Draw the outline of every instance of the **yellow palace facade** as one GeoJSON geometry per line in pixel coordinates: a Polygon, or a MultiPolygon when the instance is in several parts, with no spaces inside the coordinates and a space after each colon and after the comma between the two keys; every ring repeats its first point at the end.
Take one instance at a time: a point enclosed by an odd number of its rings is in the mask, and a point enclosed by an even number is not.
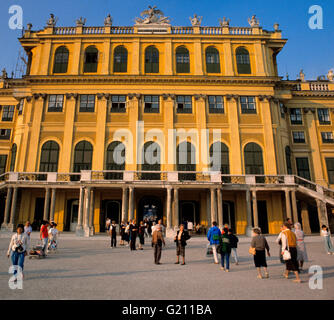
{"type": "Polygon", "coordinates": [[[43,30],[33,31],[30,23],[19,40],[28,57],[26,75],[19,79],[9,78],[4,70],[0,82],[0,223],[3,230],[12,230],[15,224],[29,220],[37,226],[43,219],[55,221],[61,231],[76,231],[78,235],[90,236],[103,231],[107,216],[118,223],[132,219],[141,220],[146,217],[162,218],[169,233],[185,220],[207,227],[215,220],[221,226],[227,222],[239,234],[248,233],[252,226],[260,226],[264,233],[277,234],[281,223],[288,217],[301,222],[306,233],[318,232],[321,224],[333,225],[334,149],[333,127],[334,101],[334,85],[332,72],[316,81],[305,81],[302,71],[299,80],[283,80],[278,76],[276,57],[286,43],[276,23],[273,31],[263,30],[255,16],[249,20],[250,27],[231,27],[225,17],[218,27],[202,27],[200,17],[194,16],[189,27],[173,27],[161,11],[151,8],[131,27],[115,27],[109,14],[102,27],[86,27],[84,18],[77,19],[75,27],[57,27],[55,18],[52,14],[43,30]]]}

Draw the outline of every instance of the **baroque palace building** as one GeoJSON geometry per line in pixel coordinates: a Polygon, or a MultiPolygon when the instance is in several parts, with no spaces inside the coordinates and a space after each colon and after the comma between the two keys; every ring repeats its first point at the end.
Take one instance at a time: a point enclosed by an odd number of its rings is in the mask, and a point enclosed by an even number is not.
{"type": "Polygon", "coordinates": [[[254,15],[249,21],[250,27],[232,27],[225,17],[217,28],[201,26],[202,18],[195,15],[187,27],[172,26],[160,10],[151,7],[130,27],[115,27],[109,14],[101,27],[87,27],[83,18],[78,19],[75,27],[56,27],[56,19],[52,14],[43,30],[33,31],[30,23],[19,40],[28,57],[26,75],[19,79],[9,78],[4,69],[0,82],[0,221],[2,230],[13,230],[14,225],[29,220],[36,226],[44,219],[55,221],[61,231],[76,231],[78,235],[88,236],[103,231],[107,216],[118,223],[134,218],[138,221],[149,215],[162,218],[169,232],[186,220],[208,227],[214,219],[221,225],[228,222],[238,234],[248,233],[253,226],[260,226],[263,233],[278,234],[282,222],[288,217],[301,222],[306,233],[319,232],[319,224],[333,225],[334,189],[334,140],[333,136],[334,94],[333,71],[315,81],[306,81],[302,71],[298,80],[284,80],[278,76],[276,57],[286,43],[277,23],[272,31],[264,30],[254,15]],[[219,159],[217,166],[212,159],[219,159]]]}

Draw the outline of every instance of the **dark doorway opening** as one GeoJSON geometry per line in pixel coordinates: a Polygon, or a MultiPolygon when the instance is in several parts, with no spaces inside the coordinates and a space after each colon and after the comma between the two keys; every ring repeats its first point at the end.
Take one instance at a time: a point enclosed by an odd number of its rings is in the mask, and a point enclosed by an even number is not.
{"type": "Polygon", "coordinates": [[[161,199],[158,197],[147,197],[145,196],[140,200],[138,209],[137,222],[143,221],[146,217],[149,220],[154,221],[156,221],[163,218],[163,208],[161,199]]]}
{"type": "Polygon", "coordinates": [[[106,219],[108,218],[112,221],[116,221],[116,225],[121,223],[121,200],[103,200],[101,204],[100,223],[100,230],[101,232],[105,231],[105,227],[106,219]]]}
{"type": "Polygon", "coordinates": [[[64,228],[64,231],[70,231],[74,232],[76,229],[76,228],[78,221],[78,208],[79,206],[78,199],[69,199],[68,201],[67,199],[66,210],[66,216],[64,228]]]}
{"type": "Polygon", "coordinates": [[[1,194],[3,195],[0,195],[0,225],[4,222],[4,218],[5,206],[6,199],[5,198],[5,194],[1,194]]]}
{"type": "Polygon", "coordinates": [[[190,222],[191,221],[194,225],[198,223],[199,223],[199,205],[197,201],[180,201],[179,205],[180,211],[179,221],[182,222],[186,221],[190,222]]]}
{"type": "Polygon", "coordinates": [[[234,202],[226,201],[224,201],[223,204],[223,225],[227,224],[232,228],[233,232],[236,232],[235,221],[235,215],[234,202]]]}
{"type": "Polygon", "coordinates": [[[268,222],[267,208],[266,201],[257,201],[258,212],[258,216],[259,226],[261,228],[261,232],[264,234],[268,234],[269,233],[268,222]]]}
{"type": "Polygon", "coordinates": [[[44,202],[45,198],[36,198],[35,203],[35,204],[34,220],[32,224],[32,228],[34,231],[38,231],[39,230],[43,219],[44,211],[44,202]]]}
{"type": "Polygon", "coordinates": [[[320,229],[320,225],[317,208],[316,206],[311,206],[313,205],[308,204],[308,209],[310,228],[312,233],[319,233],[320,229]]]}

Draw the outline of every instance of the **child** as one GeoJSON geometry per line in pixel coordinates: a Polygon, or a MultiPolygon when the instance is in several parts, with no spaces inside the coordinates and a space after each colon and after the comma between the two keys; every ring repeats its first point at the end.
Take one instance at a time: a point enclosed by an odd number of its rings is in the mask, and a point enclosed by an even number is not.
{"type": "Polygon", "coordinates": [[[230,237],[230,244],[234,258],[236,266],[237,264],[238,266],[238,258],[237,251],[237,247],[239,240],[237,236],[233,234],[233,233],[232,229],[229,229],[228,233],[230,237]]]}
{"type": "Polygon", "coordinates": [[[328,255],[334,255],[334,249],[333,245],[331,241],[331,238],[329,230],[325,225],[322,225],[321,236],[325,237],[324,238],[325,248],[328,255]]]}
{"type": "Polygon", "coordinates": [[[53,222],[51,223],[51,227],[49,231],[49,245],[48,250],[54,250],[54,252],[57,248],[57,239],[58,231],[56,227],[57,227],[57,224],[53,222]]]}

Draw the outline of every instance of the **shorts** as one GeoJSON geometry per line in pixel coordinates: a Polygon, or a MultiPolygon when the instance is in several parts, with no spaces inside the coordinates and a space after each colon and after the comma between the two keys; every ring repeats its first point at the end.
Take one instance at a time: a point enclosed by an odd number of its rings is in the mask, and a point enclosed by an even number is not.
{"type": "Polygon", "coordinates": [[[185,257],[185,247],[183,246],[179,243],[176,248],[176,255],[178,256],[182,255],[180,256],[185,257]]]}

